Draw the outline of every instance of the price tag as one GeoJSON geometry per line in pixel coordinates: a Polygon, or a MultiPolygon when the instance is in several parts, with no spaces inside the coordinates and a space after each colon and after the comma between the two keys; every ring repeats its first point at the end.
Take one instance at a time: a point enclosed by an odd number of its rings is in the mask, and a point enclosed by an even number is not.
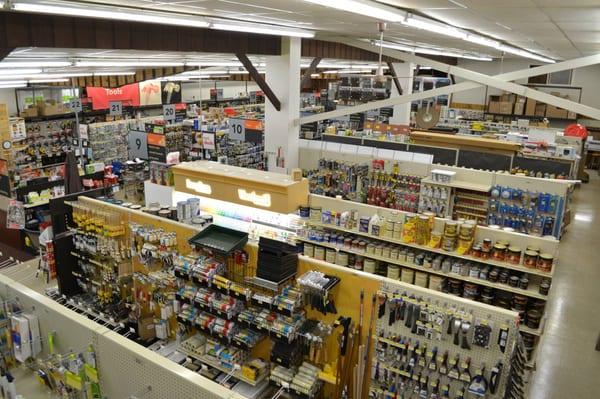
{"type": "Polygon", "coordinates": [[[109,115],[114,116],[118,115],[122,115],[122,102],[118,101],[113,101],[109,102],[109,115]]]}
{"type": "Polygon", "coordinates": [[[69,108],[70,108],[72,112],[82,112],[82,104],[80,98],[70,99],[69,108]]]}
{"type": "Polygon", "coordinates": [[[229,119],[229,138],[233,140],[241,141],[245,141],[245,120],[241,119],[229,119]]]}
{"type": "Polygon", "coordinates": [[[142,159],[148,159],[148,155],[147,140],[148,138],[147,133],[139,131],[129,131],[128,136],[128,141],[129,155],[131,159],[139,158],[142,159]]]}
{"type": "Polygon", "coordinates": [[[163,116],[166,121],[175,121],[176,117],[176,111],[175,106],[174,104],[170,104],[168,105],[163,105],[163,116]]]}

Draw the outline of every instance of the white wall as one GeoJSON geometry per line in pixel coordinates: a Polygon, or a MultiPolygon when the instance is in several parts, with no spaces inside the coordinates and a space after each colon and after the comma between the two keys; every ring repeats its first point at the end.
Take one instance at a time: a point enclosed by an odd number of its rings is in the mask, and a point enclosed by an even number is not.
{"type": "MultiPolygon", "coordinates": [[[[259,91],[260,89],[257,84],[251,81],[247,82],[237,81],[217,81],[216,84],[217,89],[223,89],[223,97],[225,98],[238,97],[240,93],[246,94],[251,91],[259,91]]],[[[191,83],[182,83],[182,101],[193,101],[199,99],[200,88],[198,82],[191,83]]],[[[202,95],[202,99],[210,99],[210,89],[215,87],[214,81],[202,81],[201,87],[202,95]]]]}
{"type": "MultiPolygon", "coordinates": [[[[600,108],[600,65],[595,65],[587,67],[575,69],[573,72],[571,86],[576,87],[582,87],[582,103],[589,106],[600,108]]],[[[489,75],[493,75],[528,68],[532,65],[538,65],[535,61],[523,59],[506,59],[503,63],[499,61],[485,62],[459,59],[457,66],[474,71],[489,75]]],[[[460,103],[481,104],[487,103],[485,86],[480,88],[453,94],[452,101],[460,103]]],[[[496,89],[489,87],[487,96],[501,93],[501,90],[496,89]]],[[[516,83],[527,84],[527,79],[515,81],[516,83]]],[[[457,84],[465,80],[457,77],[456,77],[457,84]]]]}
{"type": "Polygon", "coordinates": [[[8,110],[10,116],[16,115],[17,111],[15,93],[15,88],[0,88],[0,104],[7,104],[8,110]]]}
{"type": "MultiPolygon", "coordinates": [[[[489,62],[459,59],[456,66],[488,75],[496,75],[502,73],[509,72],[529,68],[530,65],[535,65],[535,61],[532,62],[525,59],[505,59],[502,63],[500,60],[489,62]]],[[[486,104],[486,88],[483,87],[452,94],[452,102],[475,104],[486,104]]],[[[503,91],[489,87],[487,95],[492,95],[499,94],[503,91]]],[[[464,79],[455,77],[457,84],[466,80],[464,79]]],[[[527,83],[527,79],[516,81],[516,83],[527,83]]]]}

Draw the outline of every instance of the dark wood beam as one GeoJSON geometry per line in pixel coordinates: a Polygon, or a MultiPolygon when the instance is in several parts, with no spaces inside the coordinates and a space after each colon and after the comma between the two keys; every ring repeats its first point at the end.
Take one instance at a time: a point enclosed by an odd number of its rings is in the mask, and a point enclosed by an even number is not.
{"type": "Polygon", "coordinates": [[[14,49],[15,48],[9,47],[7,48],[0,48],[0,61],[4,60],[14,49]]]}
{"type": "Polygon", "coordinates": [[[238,59],[249,73],[249,74],[265,94],[265,95],[278,112],[281,110],[281,104],[279,100],[264,79],[258,72],[257,70],[249,59],[246,54],[240,53],[236,53],[236,56],[238,59]]]}
{"type": "Polygon", "coordinates": [[[392,79],[399,94],[399,95],[403,95],[403,90],[398,79],[399,79],[394,68],[393,67],[393,63],[389,61],[388,60],[387,64],[392,77],[392,79]]]}
{"type": "Polygon", "coordinates": [[[308,68],[306,69],[302,78],[300,87],[303,89],[310,87],[311,83],[311,75],[315,72],[318,65],[322,59],[321,57],[315,57],[312,61],[308,68]]]}

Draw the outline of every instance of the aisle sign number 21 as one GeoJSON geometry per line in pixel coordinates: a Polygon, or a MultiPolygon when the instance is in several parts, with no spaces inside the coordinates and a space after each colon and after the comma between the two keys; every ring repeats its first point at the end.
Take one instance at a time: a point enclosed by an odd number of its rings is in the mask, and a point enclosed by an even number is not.
{"type": "Polygon", "coordinates": [[[109,102],[109,115],[114,116],[118,115],[122,115],[122,102],[118,101],[113,101],[109,102]]]}

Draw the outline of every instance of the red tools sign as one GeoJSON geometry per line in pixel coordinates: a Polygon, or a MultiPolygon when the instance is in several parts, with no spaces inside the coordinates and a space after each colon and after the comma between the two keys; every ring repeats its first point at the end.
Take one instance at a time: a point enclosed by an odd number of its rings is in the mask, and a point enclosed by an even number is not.
{"type": "Polygon", "coordinates": [[[136,107],[140,105],[140,92],[138,83],[134,83],[116,88],[86,87],[87,95],[92,101],[93,110],[107,109],[109,106],[109,102],[114,101],[120,101],[124,107],[127,106],[132,106],[136,107]]]}

